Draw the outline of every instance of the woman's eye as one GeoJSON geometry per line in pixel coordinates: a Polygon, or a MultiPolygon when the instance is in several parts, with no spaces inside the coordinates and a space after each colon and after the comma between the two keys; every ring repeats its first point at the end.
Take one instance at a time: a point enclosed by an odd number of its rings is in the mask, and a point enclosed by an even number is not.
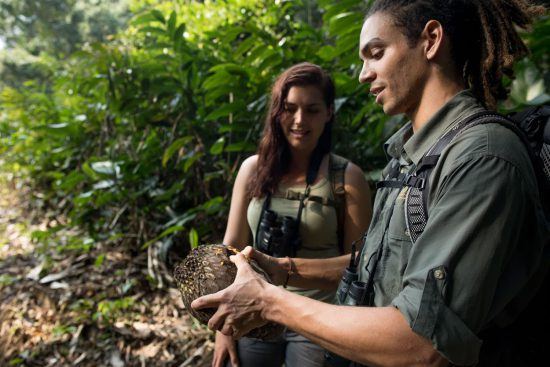
{"type": "Polygon", "coordinates": [[[296,108],[287,106],[285,106],[284,111],[290,113],[294,113],[296,110],[296,108]]]}

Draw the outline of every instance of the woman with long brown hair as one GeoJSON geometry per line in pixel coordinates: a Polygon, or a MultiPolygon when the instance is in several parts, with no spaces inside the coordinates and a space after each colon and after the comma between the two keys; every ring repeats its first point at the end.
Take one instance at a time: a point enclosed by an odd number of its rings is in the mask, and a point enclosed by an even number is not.
{"type": "MultiPolygon", "coordinates": [[[[269,109],[257,154],[245,160],[240,168],[234,185],[224,244],[241,249],[252,242],[257,249],[278,257],[325,258],[351,252],[352,242],[360,238],[367,228],[371,217],[370,191],[361,169],[353,163],[331,153],[332,126],[335,120],[334,109],[335,88],[331,77],[318,66],[310,63],[300,63],[284,71],[276,80],[272,89],[269,109]]],[[[280,339],[270,342],[246,338],[242,338],[237,343],[229,337],[217,332],[213,366],[221,367],[229,356],[228,365],[239,366],[266,366],[309,367],[322,366],[324,359],[323,349],[288,329],[280,339]]],[[[325,302],[333,302],[335,291],[304,289],[289,287],[291,291],[325,302]]]]}

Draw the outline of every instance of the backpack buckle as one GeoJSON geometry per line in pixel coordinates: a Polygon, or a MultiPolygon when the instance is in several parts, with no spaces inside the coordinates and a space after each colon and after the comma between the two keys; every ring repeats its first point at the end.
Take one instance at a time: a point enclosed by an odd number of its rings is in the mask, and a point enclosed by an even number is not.
{"type": "Polygon", "coordinates": [[[420,177],[412,175],[408,175],[405,180],[404,183],[406,186],[418,188],[419,190],[423,190],[425,187],[425,179],[422,177],[420,177]]]}

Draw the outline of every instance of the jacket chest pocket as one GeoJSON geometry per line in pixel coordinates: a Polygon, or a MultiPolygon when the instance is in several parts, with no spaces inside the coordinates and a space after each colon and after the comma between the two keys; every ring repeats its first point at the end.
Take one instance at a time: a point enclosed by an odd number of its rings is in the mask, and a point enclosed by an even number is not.
{"type": "Polygon", "coordinates": [[[405,214],[405,199],[408,188],[403,188],[396,197],[395,206],[389,222],[382,257],[382,267],[386,273],[402,276],[407,266],[410,252],[412,247],[412,243],[407,228],[405,214]]]}

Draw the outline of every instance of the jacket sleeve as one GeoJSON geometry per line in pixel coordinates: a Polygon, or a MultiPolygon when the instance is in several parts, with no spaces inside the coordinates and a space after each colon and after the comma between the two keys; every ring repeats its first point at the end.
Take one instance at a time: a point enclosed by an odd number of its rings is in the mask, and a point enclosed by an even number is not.
{"type": "Polygon", "coordinates": [[[525,180],[525,175],[511,162],[493,155],[482,154],[463,157],[440,179],[429,207],[429,217],[424,231],[419,237],[412,248],[403,277],[402,291],[391,303],[403,313],[414,331],[430,340],[438,351],[455,365],[473,365],[477,363],[482,342],[476,335],[493,318],[498,308],[519,293],[531,275],[530,264],[536,265],[539,252],[525,249],[518,245],[530,236],[528,222],[537,223],[533,217],[535,202],[531,184],[525,180]]]}

